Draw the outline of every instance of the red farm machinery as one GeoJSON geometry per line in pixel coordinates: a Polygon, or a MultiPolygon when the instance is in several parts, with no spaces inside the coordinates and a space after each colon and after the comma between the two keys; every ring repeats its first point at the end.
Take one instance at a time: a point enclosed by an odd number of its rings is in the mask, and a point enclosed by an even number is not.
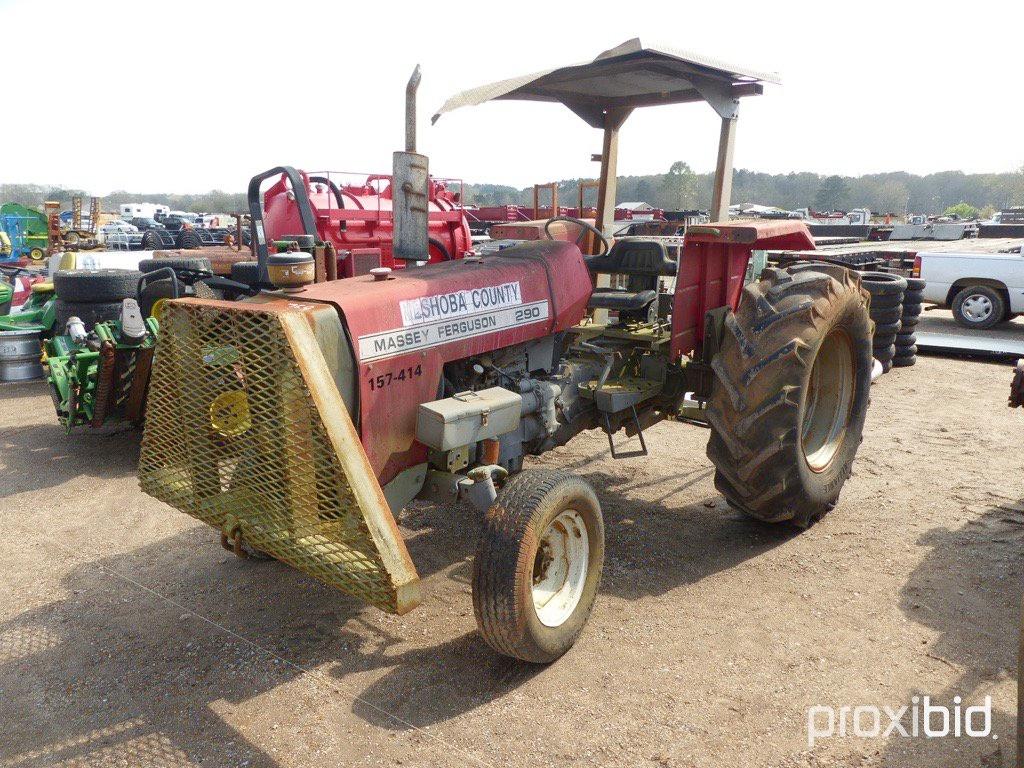
{"type": "MultiPolygon", "coordinates": [[[[261,210],[267,238],[271,241],[285,239],[290,235],[309,234],[324,243],[330,243],[338,257],[338,277],[351,277],[366,274],[374,267],[402,268],[403,262],[395,260],[392,252],[393,226],[392,179],[390,175],[369,175],[357,182],[346,182],[349,174],[329,173],[309,173],[281,168],[268,173],[279,176],[271,186],[256,197],[256,205],[261,210]]],[[[428,183],[426,204],[428,209],[428,246],[427,261],[434,262],[459,258],[472,247],[469,226],[460,206],[461,190],[450,189],[444,181],[431,178],[428,183]]],[[[268,177],[260,174],[257,183],[268,177]]]]}
{"type": "MultiPolygon", "coordinates": [[[[427,157],[416,153],[414,132],[394,158],[394,254],[407,268],[312,284],[307,254],[261,252],[261,267],[280,288],[237,302],[192,298],[170,301],[163,310],[140,463],[140,482],[146,492],[218,529],[222,544],[243,556],[270,556],[387,611],[405,614],[421,601],[419,577],[395,519],[413,499],[464,502],[480,510],[483,521],[471,579],[475,615],[482,638],[501,654],[532,662],[550,662],[571,648],[587,621],[600,584],[605,536],[599,492],[571,472],[531,469],[525,462],[591,429],[606,432],[613,456],[645,454],[644,430],[660,420],[675,420],[687,396],[705,404],[716,485],[731,506],[760,521],[808,526],[835,506],[861,442],[872,366],[868,299],[854,274],[831,264],[769,270],[743,284],[752,250],[810,247],[806,226],[792,221],[726,221],[738,99],[760,93],[769,76],[691,54],[647,48],[632,40],[588,62],[480,88],[452,98],[441,112],[499,97],[562,102],[604,134],[596,226],[574,222],[593,237],[593,255],[571,242],[541,240],[434,264],[429,239],[427,157]],[[633,108],[690,101],[709,102],[723,120],[712,224],[690,227],[684,237],[627,237],[610,244],[603,235],[613,219],[617,130],[633,108]]],[[[264,239],[255,216],[253,239],[264,239]]]]}

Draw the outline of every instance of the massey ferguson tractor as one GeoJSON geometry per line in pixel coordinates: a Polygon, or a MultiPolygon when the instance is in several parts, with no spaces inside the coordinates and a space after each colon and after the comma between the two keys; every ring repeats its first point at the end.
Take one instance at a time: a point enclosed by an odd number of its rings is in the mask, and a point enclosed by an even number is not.
{"type": "Polygon", "coordinates": [[[421,602],[419,578],[395,520],[412,499],[465,502],[482,512],[482,529],[473,567],[472,598],[480,635],[499,653],[538,664],[565,654],[582,632],[598,592],[606,543],[599,494],[582,478],[566,471],[530,468],[528,459],[568,442],[584,430],[604,430],[615,458],[646,453],[643,431],[660,420],[674,420],[688,394],[706,405],[716,485],[731,506],[757,520],[806,527],[835,507],[862,439],[872,364],[868,298],[854,273],[830,264],[767,270],[744,287],[744,275],[753,250],[810,248],[806,225],[792,221],[725,221],[689,228],[684,238],[630,237],[608,243],[604,227],[613,217],[617,127],[634,106],[706,100],[724,116],[715,206],[726,209],[736,103],[770,78],[696,56],[647,48],[632,40],[588,63],[484,87],[456,97],[441,111],[497,97],[560,101],[604,131],[598,226],[573,221],[593,242],[592,255],[572,241],[535,241],[460,260],[420,265],[429,246],[425,207],[427,158],[415,152],[415,133],[395,156],[395,257],[407,260],[406,269],[311,284],[309,255],[298,252],[259,256],[275,289],[238,302],[188,298],[166,303],[154,365],[140,465],[141,486],[147,493],[217,528],[224,546],[245,557],[273,557],[384,610],[404,614],[421,602]]]}

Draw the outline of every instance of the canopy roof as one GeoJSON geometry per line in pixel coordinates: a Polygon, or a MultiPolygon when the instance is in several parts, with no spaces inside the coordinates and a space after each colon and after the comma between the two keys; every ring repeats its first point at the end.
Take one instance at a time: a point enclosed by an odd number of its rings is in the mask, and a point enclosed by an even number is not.
{"type": "Polygon", "coordinates": [[[475,106],[494,99],[510,99],[555,102],[564,104],[592,126],[603,128],[605,114],[611,111],[632,109],[637,107],[707,100],[723,117],[739,97],[760,94],[764,82],[779,84],[778,75],[732,65],[717,59],[664,46],[645,47],[637,37],[602,53],[593,60],[512,78],[471,89],[450,97],[432,118],[433,123],[443,114],[465,106],[475,106]]]}

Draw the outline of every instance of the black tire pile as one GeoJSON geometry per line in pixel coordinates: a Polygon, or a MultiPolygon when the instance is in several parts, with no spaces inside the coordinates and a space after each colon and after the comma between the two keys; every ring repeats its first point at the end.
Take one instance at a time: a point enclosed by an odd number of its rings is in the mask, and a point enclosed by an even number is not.
{"type": "Polygon", "coordinates": [[[134,270],[99,269],[95,270],[77,270],[57,271],[54,275],[54,287],[57,298],[55,304],[55,333],[63,335],[68,318],[79,317],[89,330],[97,323],[116,320],[120,315],[123,298],[135,298],[141,272],[134,270]]]}
{"type": "Polygon", "coordinates": [[[861,286],[871,294],[869,313],[875,324],[873,340],[873,356],[881,363],[883,372],[888,372],[894,366],[897,353],[897,337],[902,329],[903,306],[904,294],[907,288],[907,279],[892,274],[879,272],[860,272],[861,286]]]}
{"type": "Polygon", "coordinates": [[[907,285],[903,297],[901,320],[901,328],[895,339],[895,352],[892,363],[894,367],[906,367],[913,366],[916,362],[916,335],[915,330],[921,316],[923,291],[926,281],[913,278],[905,278],[907,285]]]}

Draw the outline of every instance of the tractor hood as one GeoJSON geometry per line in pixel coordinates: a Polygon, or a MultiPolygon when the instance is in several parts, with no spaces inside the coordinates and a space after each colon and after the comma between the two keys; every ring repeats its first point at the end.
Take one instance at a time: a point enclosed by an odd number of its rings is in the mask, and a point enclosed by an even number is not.
{"type": "Polygon", "coordinates": [[[384,483],[403,469],[426,460],[426,449],[414,441],[417,404],[437,398],[444,364],[566,330],[582,320],[592,288],[590,277],[578,247],[566,242],[540,241],[503,250],[488,257],[474,257],[427,266],[394,271],[386,281],[368,276],[316,284],[293,296],[297,299],[329,303],[339,310],[353,348],[358,381],[358,424],[369,460],[384,483]]]}

